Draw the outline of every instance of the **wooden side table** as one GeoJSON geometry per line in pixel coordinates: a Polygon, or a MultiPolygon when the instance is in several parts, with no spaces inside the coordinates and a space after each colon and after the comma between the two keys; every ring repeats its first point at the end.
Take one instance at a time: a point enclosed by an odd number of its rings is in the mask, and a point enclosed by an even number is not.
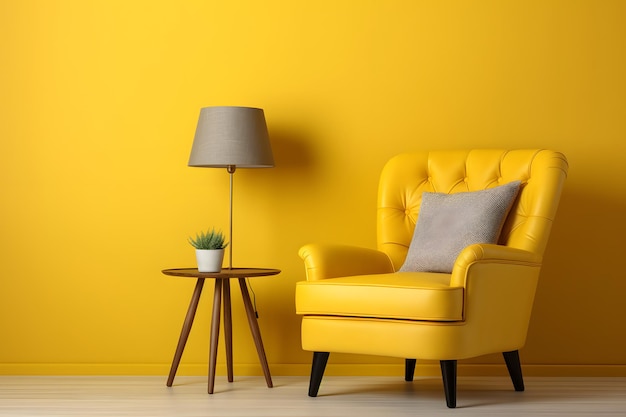
{"type": "Polygon", "coordinates": [[[197,282],[186,315],[166,385],[171,388],[176,373],[191,329],[203,287],[206,278],[215,279],[215,286],[210,337],[209,371],[208,382],[208,393],[213,395],[215,377],[217,352],[219,337],[221,305],[223,300],[224,328],[228,381],[233,383],[232,334],[232,318],[231,311],[230,278],[238,278],[249,325],[266,381],[268,388],[273,387],[269,369],[255,312],[252,305],[247,285],[246,278],[269,276],[278,274],[282,271],[275,269],[251,268],[234,268],[222,269],[221,272],[211,273],[199,272],[196,268],[164,269],[163,274],[172,276],[196,278],[197,282]]]}

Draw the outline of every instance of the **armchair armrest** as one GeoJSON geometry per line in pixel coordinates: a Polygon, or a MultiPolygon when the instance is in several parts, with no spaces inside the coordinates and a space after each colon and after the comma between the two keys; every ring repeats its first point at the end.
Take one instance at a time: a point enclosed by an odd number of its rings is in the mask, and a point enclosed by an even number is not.
{"type": "Polygon", "coordinates": [[[394,272],[394,267],[390,259],[386,253],[372,249],[353,246],[330,244],[309,244],[304,246],[298,251],[305,264],[306,276],[309,281],[338,277],[371,274],[390,273],[394,272]]]}
{"type": "MultiPolygon", "coordinates": [[[[490,244],[475,244],[465,248],[458,256],[452,272],[451,286],[465,287],[465,295],[464,320],[479,334],[497,334],[501,343],[501,352],[519,349],[524,345],[541,267],[541,256],[534,253],[509,247],[490,244]]],[[[487,353],[478,342],[475,347],[474,354],[487,353]]]]}
{"type": "Polygon", "coordinates": [[[465,286],[468,270],[474,263],[486,263],[506,265],[514,265],[534,267],[541,267],[541,259],[537,254],[527,251],[502,245],[490,244],[472,244],[463,249],[457,258],[452,271],[451,286],[465,286]]]}

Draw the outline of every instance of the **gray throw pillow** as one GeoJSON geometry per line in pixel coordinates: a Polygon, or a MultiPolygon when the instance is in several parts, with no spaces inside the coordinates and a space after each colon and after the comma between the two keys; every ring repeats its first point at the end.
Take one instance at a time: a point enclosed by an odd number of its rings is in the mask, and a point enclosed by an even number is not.
{"type": "Polygon", "coordinates": [[[450,273],[457,257],[463,248],[473,243],[497,243],[503,225],[517,195],[521,184],[519,180],[501,186],[474,192],[461,192],[452,194],[423,192],[419,215],[407,256],[399,272],[421,271],[450,273]]]}

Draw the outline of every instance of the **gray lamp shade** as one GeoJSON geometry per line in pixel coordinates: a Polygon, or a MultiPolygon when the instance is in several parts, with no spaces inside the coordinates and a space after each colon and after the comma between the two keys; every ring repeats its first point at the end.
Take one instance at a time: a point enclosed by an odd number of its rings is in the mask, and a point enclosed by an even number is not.
{"type": "Polygon", "coordinates": [[[231,166],[246,168],[262,168],[275,166],[263,110],[256,108],[224,106],[206,107],[201,109],[188,166],[197,167],[216,167],[227,168],[231,166]]]}

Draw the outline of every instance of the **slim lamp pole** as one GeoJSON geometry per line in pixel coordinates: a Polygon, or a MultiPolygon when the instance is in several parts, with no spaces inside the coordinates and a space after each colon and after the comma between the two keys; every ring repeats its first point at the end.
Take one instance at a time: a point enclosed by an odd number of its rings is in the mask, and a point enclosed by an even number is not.
{"type": "Polygon", "coordinates": [[[228,165],[227,170],[229,174],[230,184],[230,195],[229,199],[230,203],[229,211],[229,234],[230,238],[229,247],[230,245],[229,254],[229,269],[233,268],[232,258],[233,250],[233,175],[236,169],[236,165],[228,165]]]}

